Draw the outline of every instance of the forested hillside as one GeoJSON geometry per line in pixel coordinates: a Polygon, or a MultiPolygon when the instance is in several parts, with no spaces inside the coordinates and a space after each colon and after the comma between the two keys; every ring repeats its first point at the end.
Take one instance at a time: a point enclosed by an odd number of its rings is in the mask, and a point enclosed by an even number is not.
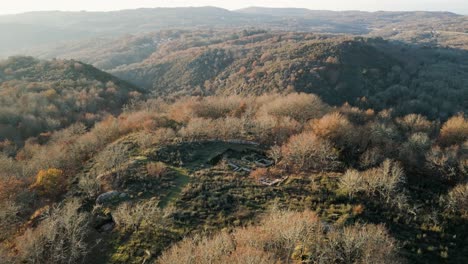
{"type": "Polygon", "coordinates": [[[141,95],[138,89],[132,85],[86,64],[76,61],[67,61],[63,60],[45,61],[38,60],[31,57],[11,57],[10,59],[0,62],[0,140],[9,140],[20,144],[24,140],[44,132],[50,132],[70,125],[79,121],[91,126],[107,114],[118,114],[124,104],[133,98],[138,99],[141,95]]]}
{"type": "Polygon", "coordinates": [[[260,30],[245,30],[189,31],[173,30],[112,39],[61,47],[59,51],[41,54],[44,58],[59,57],[79,59],[105,70],[156,95],[262,94],[268,92],[279,92],[287,90],[318,94],[329,104],[338,105],[347,102],[355,106],[378,109],[393,108],[396,116],[415,112],[434,118],[444,118],[466,109],[467,94],[463,90],[468,82],[468,51],[451,48],[435,48],[406,44],[374,38],[302,33],[279,33],[260,30]]]}
{"type": "Polygon", "coordinates": [[[355,106],[379,109],[394,108],[394,115],[402,115],[415,112],[434,118],[444,118],[466,109],[467,94],[464,90],[468,82],[468,52],[454,49],[432,49],[394,43],[383,40],[309,34],[284,34],[264,32],[242,32],[222,35],[220,33],[184,35],[179,39],[173,40],[158,46],[152,54],[142,62],[119,66],[109,71],[117,76],[139,85],[157,95],[179,94],[190,95],[233,94],[260,94],[270,92],[281,92],[287,90],[317,94],[329,104],[338,105],[347,102],[355,106]],[[201,44],[198,39],[204,40],[201,44]]]}

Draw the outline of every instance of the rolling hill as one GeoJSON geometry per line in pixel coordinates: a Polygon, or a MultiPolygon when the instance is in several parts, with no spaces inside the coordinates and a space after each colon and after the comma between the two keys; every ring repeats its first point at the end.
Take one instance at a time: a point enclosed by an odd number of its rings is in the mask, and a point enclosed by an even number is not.
{"type": "MultiPolygon", "coordinates": [[[[303,9],[282,9],[260,8],[256,7],[233,11],[212,7],[198,7],[196,8],[161,8],[126,10],[110,12],[61,12],[57,11],[39,12],[0,16],[0,35],[9,36],[4,42],[0,43],[0,54],[5,56],[19,53],[40,46],[46,50],[52,44],[81,40],[99,37],[109,37],[171,29],[235,29],[252,27],[273,30],[302,32],[341,33],[360,35],[372,34],[378,36],[393,37],[400,40],[421,41],[420,38],[410,39],[406,35],[411,34],[430,33],[437,30],[444,37],[439,39],[440,45],[453,45],[450,40],[460,38],[467,30],[467,17],[447,12],[369,12],[347,11],[342,12],[322,11],[303,9]]],[[[432,34],[423,38],[426,43],[435,38],[432,34]]]]}
{"type": "MultiPolygon", "coordinates": [[[[374,39],[337,36],[294,33],[253,32],[249,35],[245,32],[209,33],[200,32],[196,34],[191,33],[158,45],[151,55],[139,62],[132,62],[127,65],[118,65],[108,71],[157,95],[261,94],[271,92],[282,92],[288,90],[318,94],[329,104],[340,105],[346,102],[356,106],[379,109],[394,108],[396,116],[416,111],[434,118],[445,118],[457,112],[466,110],[466,94],[463,90],[467,83],[467,52],[463,50],[421,47],[374,39]]],[[[113,57],[110,51],[108,60],[113,57]]]]}
{"type": "Polygon", "coordinates": [[[77,122],[83,122],[90,125],[107,114],[116,114],[120,112],[123,104],[133,97],[138,97],[141,91],[134,86],[86,64],[77,61],[65,60],[42,61],[29,57],[11,57],[10,59],[0,62],[0,138],[3,140],[7,139],[15,141],[21,144],[22,140],[38,135],[43,132],[52,131],[62,128],[77,122]]]}

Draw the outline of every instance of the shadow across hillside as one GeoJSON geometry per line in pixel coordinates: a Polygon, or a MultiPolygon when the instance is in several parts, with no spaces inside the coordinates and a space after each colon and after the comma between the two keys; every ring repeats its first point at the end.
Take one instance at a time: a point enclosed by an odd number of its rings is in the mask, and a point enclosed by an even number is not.
{"type": "Polygon", "coordinates": [[[333,105],[349,104],[365,109],[369,108],[380,110],[392,108],[394,115],[402,115],[410,113],[419,113],[429,117],[445,119],[454,114],[466,110],[467,93],[465,89],[468,83],[468,51],[451,48],[430,47],[425,45],[405,44],[395,41],[386,41],[380,38],[373,39],[359,37],[339,36],[301,33],[284,33],[264,32],[243,35],[230,32],[216,33],[206,36],[201,31],[194,35],[172,40],[158,47],[154,53],[139,63],[134,63],[128,66],[122,65],[110,72],[121,78],[143,87],[158,96],[162,95],[259,94],[292,90],[319,95],[326,102],[333,105]],[[196,41],[201,34],[205,37],[203,45],[198,45],[196,41]]]}

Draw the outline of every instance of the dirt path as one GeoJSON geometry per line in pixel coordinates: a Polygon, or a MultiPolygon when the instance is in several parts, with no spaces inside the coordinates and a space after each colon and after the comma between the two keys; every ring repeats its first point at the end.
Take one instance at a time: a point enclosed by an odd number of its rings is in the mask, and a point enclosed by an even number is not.
{"type": "Polygon", "coordinates": [[[187,170],[183,168],[175,167],[169,167],[176,173],[176,177],[174,180],[175,186],[172,187],[170,191],[160,202],[161,209],[166,207],[172,202],[176,200],[179,196],[184,187],[190,182],[190,177],[187,170]]]}

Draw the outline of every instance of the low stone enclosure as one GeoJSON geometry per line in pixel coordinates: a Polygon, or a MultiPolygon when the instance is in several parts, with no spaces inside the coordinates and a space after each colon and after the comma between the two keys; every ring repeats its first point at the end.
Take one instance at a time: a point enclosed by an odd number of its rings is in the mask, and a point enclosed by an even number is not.
{"type": "Polygon", "coordinates": [[[260,167],[265,168],[273,165],[274,162],[258,151],[253,149],[247,149],[240,151],[235,150],[231,149],[227,149],[226,151],[214,157],[209,163],[213,165],[216,165],[224,161],[233,171],[238,172],[250,172],[256,168],[260,167]]]}
{"type": "Polygon", "coordinates": [[[263,178],[259,179],[259,183],[269,186],[278,185],[287,180],[288,178],[288,176],[285,176],[285,177],[277,179],[263,178]]]}
{"type": "Polygon", "coordinates": [[[235,141],[202,141],[198,142],[185,142],[166,147],[157,151],[156,155],[158,160],[165,162],[169,162],[174,165],[192,168],[202,168],[208,166],[214,166],[224,162],[234,171],[239,172],[249,172],[257,168],[265,168],[273,165],[275,163],[265,155],[265,150],[260,145],[253,142],[235,141]]]}

